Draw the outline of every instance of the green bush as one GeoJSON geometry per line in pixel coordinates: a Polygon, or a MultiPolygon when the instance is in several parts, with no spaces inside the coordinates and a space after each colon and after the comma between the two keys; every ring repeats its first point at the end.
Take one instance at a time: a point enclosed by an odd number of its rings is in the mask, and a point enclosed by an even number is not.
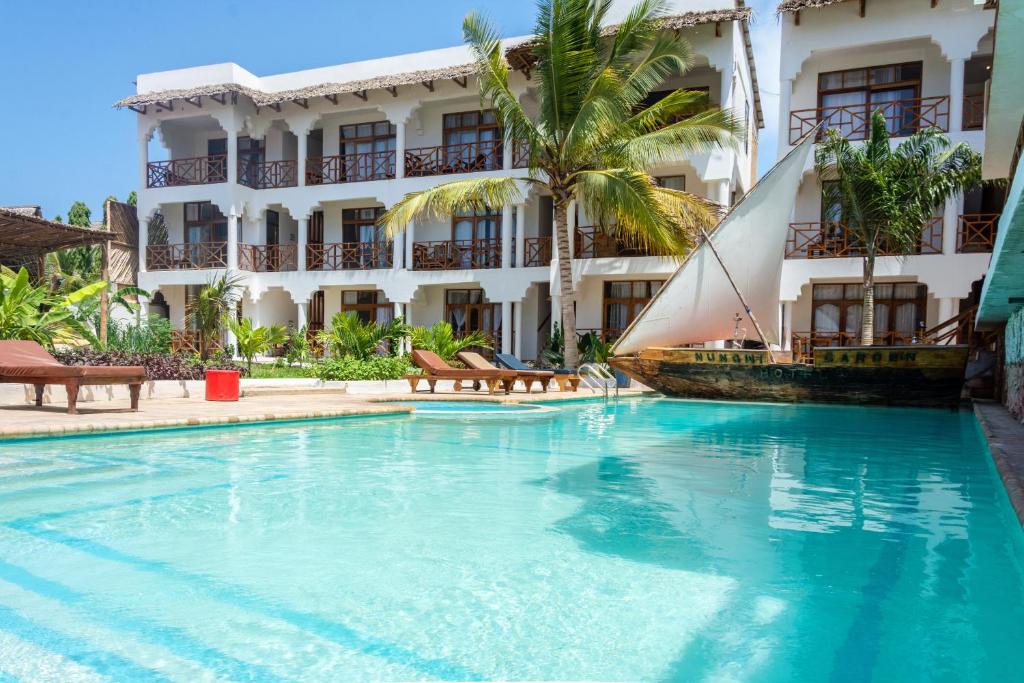
{"type": "Polygon", "coordinates": [[[111,320],[108,325],[108,338],[106,350],[139,353],[170,353],[172,344],[172,329],[170,321],[159,316],[151,315],[148,320],[135,322],[123,322],[119,323],[115,320],[111,320]]]}
{"type": "Polygon", "coordinates": [[[365,359],[360,359],[350,356],[346,356],[327,360],[312,367],[313,375],[322,380],[343,381],[399,379],[402,375],[411,373],[412,368],[406,356],[375,356],[365,359]]]}

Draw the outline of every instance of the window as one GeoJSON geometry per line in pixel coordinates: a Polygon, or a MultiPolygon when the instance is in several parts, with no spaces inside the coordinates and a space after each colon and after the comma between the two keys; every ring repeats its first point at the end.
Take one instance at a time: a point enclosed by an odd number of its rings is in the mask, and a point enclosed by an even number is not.
{"type": "MultiPolygon", "coordinates": [[[[924,328],[927,302],[927,285],[912,282],[900,283],[876,283],[874,321],[876,342],[887,344],[911,344],[924,328]]],[[[831,284],[814,284],[812,292],[812,336],[828,340],[839,345],[859,345],[862,319],[863,286],[859,283],[835,283],[831,284]]]]}
{"type": "Polygon", "coordinates": [[[340,147],[343,160],[345,179],[352,181],[393,178],[395,173],[396,126],[385,121],[345,125],[340,127],[340,147]]]}
{"type": "Polygon", "coordinates": [[[383,207],[372,207],[370,208],[344,209],[342,213],[342,234],[345,247],[343,251],[344,264],[345,268],[389,268],[392,262],[391,243],[387,238],[384,228],[377,223],[384,211],[383,207]]]}
{"type": "Polygon", "coordinates": [[[819,74],[818,84],[818,101],[825,127],[836,129],[845,136],[862,135],[866,128],[872,111],[881,108],[886,118],[889,133],[895,135],[908,135],[920,128],[919,104],[916,100],[921,95],[922,62],[911,62],[900,64],[845,70],[819,74]]]}
{"type": "Polygon", "coordinates": [[[383,324],[389,322],[393,319],[393,305],[388,302],[382,291],[368,290],[348,290],[342,292],[341,312],[354,312],[362,322],[375,322],[383,324]]]}
{"type": "Polygon", "coordinates": [[[501,330],[500,326],[501,320],[500,305],[487,302],[483,289],[451,289],[445,291],[445,320],[451,325],[456,337],[461,337],[475,331],[479,331],[490,337],[496,347],[500,347],[501,330]]]}
{"type": "Polygon", "coordinates": [[[502,162],[501,142],[502,136],[493,110],[444,114],[443,120],[444,160],[448,167],[456,171],[483,171],[500,169],[502,162]]]}
{"type": "Polygon", "coordinates": [[[191,244],[217,242],[227,242],[227,219],[220,211],[217,206],[208,202],[190,202],[184,204],[184,214],[185,242],[191,244]]]}
{"type": "Polygon", "coordinates": [[[603,336],[607,341],[618,337],[639,314],[662,285],[664,281],[610,281],[604,283],[603,322],[602,328],[603,336]]]}
{"type": "Polygon", "coordinates": [[[686,179],[685,175],[680,175],[678,176],[669,176],[657,177],[656,181],[659,186],[669,189],[679,191],[686,191],[686,179]]]}
{"type": "MultiPolygon", "coordinates": [[[[656,104],[676,91],[675,88],[670,90],[660,90],[650,92],[636,109],[642,111],[656,104]]],[[[696,106],[684,113],[669,118],[665,123],[674,123],[685,119],[710,107],[708,100],[705,101],[696,106]]],[[[684,86],[679,89],[691,92],[699,92],[709,99],[710,93],[709,86],[691,87],[684,86]]]]}
{"type": "Polygon", "coordinates": [[[474,212],[465,212],[454,215],[452,219],[452,240],[458,243],[456,252],[458,256],[460,268],[481,268],[498,267],[500,263],[501,214],[491,208],[474,212]]]}

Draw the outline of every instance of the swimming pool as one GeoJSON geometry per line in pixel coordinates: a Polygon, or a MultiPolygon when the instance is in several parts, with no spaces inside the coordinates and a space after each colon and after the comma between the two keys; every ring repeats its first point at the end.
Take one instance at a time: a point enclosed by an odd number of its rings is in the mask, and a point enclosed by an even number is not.
{"type": "Polygon", "coordinates": [[[545,679],[818,681],[827,680],[1009,680],[1018,675],[1020,645],[1024,640],[1024,542],[971,415],[942,411],[624,400],[618,403],[561,404],[554,420],[491,422],[384,417],[0,443],[0,681],[545,679]]]}

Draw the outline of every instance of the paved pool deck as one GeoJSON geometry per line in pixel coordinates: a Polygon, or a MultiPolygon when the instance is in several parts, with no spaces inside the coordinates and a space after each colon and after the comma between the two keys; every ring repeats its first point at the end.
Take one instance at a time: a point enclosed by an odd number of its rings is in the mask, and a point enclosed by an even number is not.
{"type": "MultiPolygon", "coordinates": [[[[67,415],[65,401],[37,407],[30,405],[0,405],[0,442],[28,437],[59,436],[98,432],[134,431],[138,430],[330,418],[366,415],[409,414],[414,408],[394,403],[409,400],[474,401],[505,403],[602,400],[604,395],[587,392],[514,392],[508,395],[496,395],[441,392],[434,394],[424,393],[350,394],[311,391],[303,393],[293,392],[270,393],[245,396],[237,402],[208,402],[198,397],[141,400],[139,412],[130,411],[128,399],[78,404],[78,415],[67,415]]],[[[637,396],[646,393],[636,390],[620,390],[619,396],[637,396]]]]}
{"type": "Polygon", "coordinates": [[[1002,404],[992,401],[974,401],[974,410],[988,442],[989,449],[1021,525],[1024,527],[1024,424],[1016,420],[1002,404]]]}

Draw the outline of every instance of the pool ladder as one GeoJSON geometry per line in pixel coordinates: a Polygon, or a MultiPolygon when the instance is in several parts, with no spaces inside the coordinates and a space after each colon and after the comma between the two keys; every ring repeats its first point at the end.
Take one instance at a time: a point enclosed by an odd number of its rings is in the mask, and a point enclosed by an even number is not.
{"type": "Polygon", "coordinates": [[[613,388],[616,400],[619,396],[618,384],[614,374],[606,365],[595,363],[586,363],[579,366],[578,373],[581,379],[581,384],[595,392],[599,390],[603,393],[605,399],[610,398],[610,393],[613,388]]]}

